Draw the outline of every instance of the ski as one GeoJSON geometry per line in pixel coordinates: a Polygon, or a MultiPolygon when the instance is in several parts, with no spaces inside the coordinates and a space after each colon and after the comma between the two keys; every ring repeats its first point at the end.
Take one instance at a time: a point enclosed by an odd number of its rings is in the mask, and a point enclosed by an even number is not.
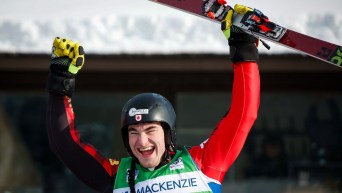
{"type": "MultiPolygon", "coordinates": [[[[255,9],[252,11],[247,11],[246,13],[242,14],[234,12],[232,24],[242,30],[257,37],[261,40],[264,39],[300,52],[328,63],[342,68],[342,46],[341,46],[322,40],[303,34],[291,30],[270,21],[261,11],[255,9]]],[[[148,0],[150,1],[171,7],[215,22],[220,23],[226,15],[229,8],[225,0],[152,0],[148,0]]],[[[261,42],[269,49],[268,45],[262,40],[261,42]]]]}

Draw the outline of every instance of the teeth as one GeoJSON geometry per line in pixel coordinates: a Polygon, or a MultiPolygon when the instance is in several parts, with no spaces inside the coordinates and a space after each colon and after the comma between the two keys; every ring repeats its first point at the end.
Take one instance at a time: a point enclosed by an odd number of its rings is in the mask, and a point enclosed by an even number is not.
{"type": "Polygon", "coordinates": [[[140,151],[148,151],[154,149],[151,147],[146,147],[142,148],[139,148],[140,151]]]}

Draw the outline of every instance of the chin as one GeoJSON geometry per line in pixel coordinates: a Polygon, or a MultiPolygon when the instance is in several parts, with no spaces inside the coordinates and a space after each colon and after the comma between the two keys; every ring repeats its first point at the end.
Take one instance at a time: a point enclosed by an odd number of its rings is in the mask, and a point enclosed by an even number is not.
{"type": "Polygon", "coordinates": [[[146,168],[155,168],[158,164],[151,163],[147,162],[140,162],[141,165],[146,168]]]}

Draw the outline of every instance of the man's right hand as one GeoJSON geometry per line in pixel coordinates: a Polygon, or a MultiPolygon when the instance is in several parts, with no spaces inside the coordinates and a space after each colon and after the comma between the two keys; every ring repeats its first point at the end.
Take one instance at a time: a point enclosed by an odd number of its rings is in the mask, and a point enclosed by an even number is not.
{"type": "Polygon", "coordinates": [[[52,53],[52,58],[54,59],[56,58],[67,57],[72,60],[71,61],[69,66],[68,71],[73,74],[77,74],[78,70],[80,70],[82,67],[84,63],[84,52],[83,48],[79,43],[75,43],[72,41],[67,39],[56,37],[54,40],[53,44],[52,53]]]}
{"type": "Polygon", "coordinates": [[[50,71],[47,84],[47,90],[50,92],[57,93],[71,97],[75,87],[75,77],[79,70],[83,67],[84,61],[84,52],[83,47],[79,44],[67,39],[63,38],[56,37],[54,40],[52,50],[52,57],[50,67],[50,71]]]}

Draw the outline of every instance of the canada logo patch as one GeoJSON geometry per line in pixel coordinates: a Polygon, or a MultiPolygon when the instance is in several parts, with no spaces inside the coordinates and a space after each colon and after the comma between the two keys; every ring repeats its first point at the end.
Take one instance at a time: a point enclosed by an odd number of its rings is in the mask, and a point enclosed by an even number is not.
{"type": "Polygon", "coordinates": [[[142,115],[135,115],[135,120],[137,121],[141,121],[142,119],[142,115]]]}

